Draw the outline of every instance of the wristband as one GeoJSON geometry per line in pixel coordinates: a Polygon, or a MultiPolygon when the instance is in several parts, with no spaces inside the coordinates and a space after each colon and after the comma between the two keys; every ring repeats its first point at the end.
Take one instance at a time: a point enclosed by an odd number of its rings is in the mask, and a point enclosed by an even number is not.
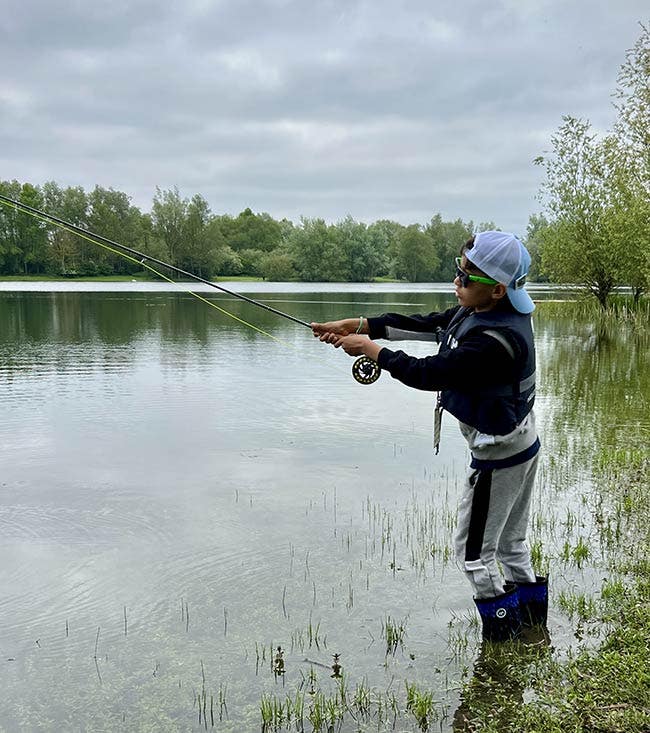
{"type": "Polygon", "coordinates": [[[356,330],[356,334],[360,334],[363,327],[363,316],[360,316],[359,319],[359,324],[356,330]]]}

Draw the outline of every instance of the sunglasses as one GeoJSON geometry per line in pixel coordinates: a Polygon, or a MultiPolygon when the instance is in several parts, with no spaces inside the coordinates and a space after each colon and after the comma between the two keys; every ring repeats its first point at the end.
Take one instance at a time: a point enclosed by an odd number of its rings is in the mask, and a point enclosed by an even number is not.
{"type": "Polygon", "coordinates": [[[456,268],[456,272],[455,276],[459,279],[460,283],[463,288],[467,288],[472,281],[489,285],[494,285],[498,284],[498,281],[487,277],[469,274],[461,268],[461,257],[456,257],[455,260],[456,268]]]}

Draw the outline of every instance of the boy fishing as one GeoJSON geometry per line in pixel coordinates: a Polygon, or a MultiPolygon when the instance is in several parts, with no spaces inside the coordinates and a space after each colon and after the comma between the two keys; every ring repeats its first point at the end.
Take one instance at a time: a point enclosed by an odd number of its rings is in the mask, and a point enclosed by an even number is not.
{"type": "Polygon", "coordinates": [[[456,262],[455,293],[459,305],[440,313],[408,316],[394,313],[311,324],[314,335],[353,356],[367,356],[408,387],[438,392],[435,438],[437,444],[443,410],[456,417],[471,454],[470,470],[460,501],[455,547],[457,561],[462,565],[474,592],[474,600],[482,620],[484,638],[493,642],[516,638],[522,625],[545,625],[547,607],[547,579],[535,576],[526,542],[530,506],[540,447],[533,409],[535,390],[535,353],[531,320],[534,305],[524,287],[531,258],[522,243],[513,234],[487,230],[466,241],[456,262]],[[374,340],[431,340],[440,342],[439,354],[418,358],[379,345],[374,340]]]}

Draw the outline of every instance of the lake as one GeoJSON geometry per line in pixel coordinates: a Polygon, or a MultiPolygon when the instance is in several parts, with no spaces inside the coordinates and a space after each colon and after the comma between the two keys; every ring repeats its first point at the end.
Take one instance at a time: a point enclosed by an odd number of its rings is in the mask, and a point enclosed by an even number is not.
{"type": "MultiPolygon", "coordinates": [[[[0,730],[260,731],[262,700],[335,695],[340,679],[332,676],[334,663],[341,664],[349,691],[368,689],[376,701],[403,700],[406,681],[434,691],[438,729],[448,730],[480,641],[469,587],[451,552],[457,496],[466,472],[467,450],[453,419],[445,415],[440,455],[431,451],[434,395],[407,389],[385,374],[370,387],[353,381],[350,356],[314,340],[309,329],[202,286],[196,292],[240,321],[172,286],[153,283],[0,283],[0,397],[4,418],[0,426],[0,683],[0,730]]],[[[576,619],[558,601],[562,594],[598,592],[607,560],[589,502],[594,483],[587,457],[592,443],[647,445],[650,428],[646,396],[645,345],[623,330],[604,335],[569,309],[572,292],[541,287],[530,292],[540,303],[535,315],[540,380],[537,413],[544,451],[530,537],[552,570],[549,628],[554,647],[561,656],[575,643],[576,619]],[[590,549],[583,557],[574,551],[581,543],[590,549]]],[[[444,309],[455,302],[451,286],[222,283],[307,322],[395,311],[415,313],[444,309]]],[[[390,730],[393,718],[375,709],[372,720],[345,721],[342,730],[390,730]]],[[[415,355],[429,354],[429,344],[401,345],[415,355]]],[[[402,715],[399,730],[418,730],[414,720],[402,715]]]]}

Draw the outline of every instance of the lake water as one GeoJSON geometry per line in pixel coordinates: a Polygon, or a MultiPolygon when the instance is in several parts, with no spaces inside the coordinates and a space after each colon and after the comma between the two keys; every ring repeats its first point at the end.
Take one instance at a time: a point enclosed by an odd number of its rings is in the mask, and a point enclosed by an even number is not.
{"type": "MultiPolygon", "coordinates": [[[[258,332],[177,288],[151,283],[1,283],[0,288],[0,542],[0,730],[260,731],[260,701],[265,694],[283,697],[315,686],[328,695],[337,685],[330,673],[337,653],[351,689],[365,684],[379,696],[402,691],[407,680],[433,690],[446,731],[479,643],[469,587],[450,555],[456,503],[468,455],[453,419],[446,415],[440,456],[431,452],[433,395],[407,389],[385,374],[371,387],[353,381],[350,357],[315,340],[308,329],[201,286],[201,296],[267,333],[258,332]],[[386,628],[393,621],[405,628],[404,644],[387,651],[386,628]],[[276,647],[283,649],[284,674],[273,674],[276,647]],[[201,694],[207,696],[207,721],[199,711],[201,694]]],[[[537,410],[545,451],[535,509],[534,536],[549,557],[557,560],[565,543],[593,537],[594,525],[585,497],[591,478],[579,456],[595,413],[640,386],[629,365],[614,369],[622,354],[616,341],[605,349],[592,326],[539,309],[535,316],[541,382],[537,410]],[[597,406],[587,396],[575,406],[576,385],[585,383],[601,395],[597,406]],[[560,471],[552,457],[567,458],[560,471]]],[[[398,311],[416,313],[442,309],[455,302],[450,286],[346,285],[223,283],[306,321],[398,311]]],[[[553,594],[579,586],[590,592],[601,582],[603,559],[595,551],[588,562],[555,567],[553,594]]],[[[627,412],[615,411],[607,428],[610,440],[648,439],[648,407],[630,402],[627,412]]],[[[572,644],[574,625],[552,600],[548,628],[559,652],[572,644]]],[[[568,292],[540,288],[533,298],[571,298],[568,292]]],[[[410,353],[426,355],[428,344],[406,344],[410,353]]],[[[418,729],[405,718],[401,730],[418,729]]]]}

